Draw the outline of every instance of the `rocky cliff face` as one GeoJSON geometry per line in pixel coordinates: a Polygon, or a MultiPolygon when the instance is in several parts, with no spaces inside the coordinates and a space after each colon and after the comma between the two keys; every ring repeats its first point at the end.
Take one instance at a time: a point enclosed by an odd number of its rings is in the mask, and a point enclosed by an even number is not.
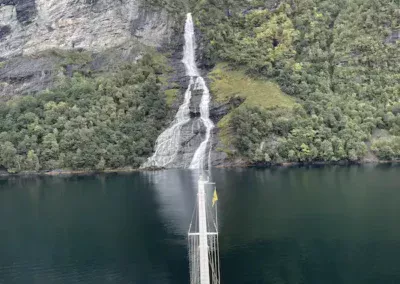
{"type": "Polygon", "coordinates": [[[175,16],[167,12],[166,8],[148,4],[148,0],[0,0],[0,100],[6,100],[13,96],[34,93],[52,86],[60,72],[67,76],[71,76],[74,71],[92,71],[96,72],[100,70],[106,71],[119,64],[135,61],[149,46],[157,48],[169,46],[176,43],[175,37],[179,34],[175,32],[182,24],[175,16]],[[88,51],[90,59],[86,62],[69,62],[68,56],[59,52],[61,50],[78,53],[88,51]],[[60,66],[64,66],[66,70],[60,70],[60,66]]]}
{"type": "Polygon", "coordinates": [[[159,46],[170,41],[173,31],[173,23],[165,9],[146,6],[144,0],[9,0],[0,0],[0,56],[4,58],[21,55],[29,55],[44,50],[53,48],[70,49],[75,49],[79,48],[98,52],[121,44],[133,38],[137,38],[141,42],[150,46],[159,46]]]}

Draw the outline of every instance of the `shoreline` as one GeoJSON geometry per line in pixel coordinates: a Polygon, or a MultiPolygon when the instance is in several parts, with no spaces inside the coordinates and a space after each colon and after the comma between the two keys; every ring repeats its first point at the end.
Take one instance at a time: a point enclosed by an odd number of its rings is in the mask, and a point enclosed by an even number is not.
{"type": "MultiPolygon", "coordinates": [[[[372,165],[376,166],[378,165],[393,164],[398,165],[400,164],[400,160],[384,160],[380,161],[366,161],[352,162],[348,161],[328,162],[309,162],[305,163],[295,162],[286,162],[278,164],[264,163],[266,164],[254,164],[242,162],[238,163],[233,162],[222,165],[215,166],[216,169],[253,168],[263,169],[274,168],[308,167],[317,166],[335,166],[372,165]]],[[[102,174],[112,174],[110,173],[118,174],[140,172],[147,172],[169,170],[165,168],[118,168],[116,169],[106,169],[101,171],[97,170],[77,170],[61,169],[46,171],[33,172],[27,171],[16,173],[9,173],[5,171],[0,171],[0,177],[18,177],[41,176],[80,176],[102,174]]]]}
{"type": "Polygon", "coordinates": [[[257,163],[253,164],[244,162],[237,163],[233,162],[229,165],[224,166],[224,165],[214,167],[217,168],[261,168],[259,169],[266,168],[286,168],[295,167],[330,166],[337,166],[370,165],[394,164],[400,164],[400,159],[398,160],[368,160],[352,162],[350,161],[344,161],[328,162],[324,161],[308,162],[294,162],[272,163],[257,163]]]}
{"type": "MultiPolygon", "coordinates": [[[[116,169],[107,169],[99,171],[100,170],[77,170],[61,169],[45,171],[33,172],[35,171],[25,171],[17,173],[0,172],[0,177],[18,177],[41,176],[69,176],[92,175],[99,174],[122,173],[131,173],[145,171],[154,171],[157,169],[151,169],[129,168],[118,168],[116,169]]],[[[161,168],[157,170],[162,170],[161,168]]]]}

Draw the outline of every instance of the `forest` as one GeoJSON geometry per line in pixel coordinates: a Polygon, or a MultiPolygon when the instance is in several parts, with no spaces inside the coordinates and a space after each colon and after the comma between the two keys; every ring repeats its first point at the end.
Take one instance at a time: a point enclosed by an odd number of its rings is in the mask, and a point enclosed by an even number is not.
{"type": "Polygon", "coordinates": [[[155,139],[166,124],[167,108],[165,95],[162,89],[167,71],[164,58],[148,53],[137,62],[121,66],[115,73],[98,76],[76,72],[72,78],[66,78],[56,87],[38,94],[19,97],[0,103],[0,166],[12,173],[31,171],[62,169],[104,170],[108,168],[137,167],[152,153],[155,139]]]}
{"type": "Polygon", "coordinates": [[[210,68],[219,62],[227,63],[233,69],[245,70],[246,74],[254,79],[276,82],[284,93],[294,98],[299,105],[292,107],[265,107],[246,105],[232,109],[228,120],[221,125],[223,133],[229,133],[229,155],[246,157],[251,163],[314,162],[318,161],[331,162],[345,161],[356,162],[368,160],[392,160],[400,158],[400,42],[398,36],[400,29],[400,3],[396,0],[299,0],[266,1],[203,0],[196,8],[196,22],[202,33],[202,44],[204,48],[204,64],[210,68]]]}
{"type": "MultiPolygon", "coordinates": [[[[208,0],[194,1],[174,0],[149,0],[148,5],[168,6],[169,11],[183,18],[186,9],[192,10],[199,38],[198,57],[200,67],[210,70],[211,88],[214,100],[222,99],[229,100],[229,96],[241,96],[244,103],[231,109],[218,125],[224,147],[218,150],[225,151],[232,158],[244,158],[252,164],[272,164],[288,162],[356,162],[400,159],[400,0],[282,0],[278,1],[208,0]],[[252,90],[246,90],[244,86],[251,86],[252,90]]],[[[169,106],[175,100],[176,89],[166,90],[165,86],[168,64],[161,54],[153,52],[144,55],[138,62],[126,64],[108,74],[91,74],[87,72],[77,72],[71,77],[65,77],[51,89],[35,94],[13,98],[0,104],[0,169],[13,173],[24,171],[43,171],[57,169],[103,170],[108,168],[139,167],[151,154],[157,137],[169,122],[169,106]]]]}

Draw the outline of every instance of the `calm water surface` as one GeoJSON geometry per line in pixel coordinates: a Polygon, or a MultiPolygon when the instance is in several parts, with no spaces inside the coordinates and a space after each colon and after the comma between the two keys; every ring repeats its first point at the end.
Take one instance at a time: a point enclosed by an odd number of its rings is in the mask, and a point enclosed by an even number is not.
{"type": "MultiPolygon", "coordinates": [[[[298,283],[321,284],[357,283],[378,284],[400,283],[400,167],[380,166],[349,167],[328,167],[314,168],[214,170],[213,176],[219,190],[220,243],[223,284],[264,283],[269,284],[298,283]]],[[[162,284],[188,284],[188,273],[186,235],[195,201],[196,173],[182,170],[172,170],[159,172],[76,177],[16,178],[0,179],[0,283],[9,284],[85,283],[92,284],[115,283],[162,284]]]]}

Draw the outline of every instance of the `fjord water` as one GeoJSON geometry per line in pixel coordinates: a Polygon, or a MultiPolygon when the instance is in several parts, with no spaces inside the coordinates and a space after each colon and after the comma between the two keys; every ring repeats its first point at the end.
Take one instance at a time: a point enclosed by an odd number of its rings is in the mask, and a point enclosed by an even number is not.
{"type": "MultiPolygon", "coordinates": [[[[400,283],[400,167],[380,166],[355,166],[351,167],[334,167],[213,170],[212,175],[218,186],[219,200],[220,247],[222,268],[222,283],[230,284],[257,283],[362,284],[400,283]]],[[[185,284],[189,282],[186,236],[196,198],[197,173],[189,170],[169,170],[167,171],[73,177],[56,177],[6,178],[0,179],[0,283],[10,284],[37,283],[83,283],[93,284],[114,283],[185,284]]]]}

